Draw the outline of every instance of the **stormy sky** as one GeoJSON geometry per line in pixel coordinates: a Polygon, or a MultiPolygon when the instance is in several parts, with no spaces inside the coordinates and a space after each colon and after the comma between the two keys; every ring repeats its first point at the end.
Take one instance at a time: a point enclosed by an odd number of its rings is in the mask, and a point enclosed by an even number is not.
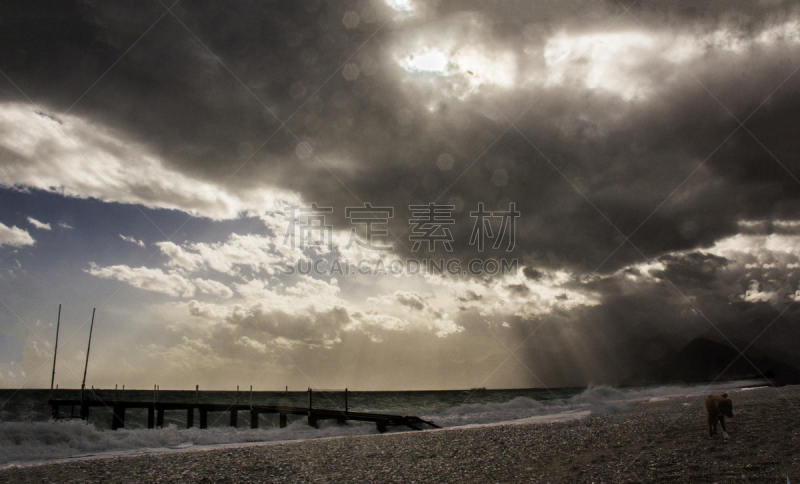
{"type": "Polygon", "coordinates": [[[777,358],[799,365],[800,265],[800,3],[785,1],[348,1],[110,2],[92,0],[3,2],[0,16],[0,387],[45,387],[49,381],[58,304],[63,304],[57,384],[79,387],[92,308],[98,307],[87,385],[176,388],[294,388],[409,389],[490,388],[618,383],[660,364],[694,337],[703,336],[744,349],[751,344],[777,358]],[[413,270],[414,262],[450,260],[459,271],[413,270]],[[425,227],[414,222],[429,203],[441,210],[425,227]],[[333,261],[374,269],[355,273],[330,272],[333,261]],[[318,222],[323,239],[304,239],[302,230],[318,222]],[[294,220],[290,209],[321,209],[294,220]]]}

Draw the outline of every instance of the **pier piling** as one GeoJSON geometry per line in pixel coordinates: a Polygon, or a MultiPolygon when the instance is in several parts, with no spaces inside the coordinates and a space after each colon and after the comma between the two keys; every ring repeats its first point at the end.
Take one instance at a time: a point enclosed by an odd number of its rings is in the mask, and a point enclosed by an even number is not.
{"type": "Polygon", "coordinates": [[[231,409],[230,418],[230,427],[237,427],[238,421],[238,416],[239,394],[239,387],[237,384],[236,393],[236,407],[231,409]]]}
{"type": "Polygon", "coordinates": [[[387,430],[387,426],[388,422],[385,420],[378,420],[376,423],[377,426],[377,430],[382,433],[386,432],[387,430]]]}
{"type": "MultiPolygon", "coordinates": [[[[147,411],[147,428],[163,428],[165,421],[165,411],[186,411],[186,428],[195,427],[195,409],[200,411],[199,429],[208,429],[208,412],[230,412],[230,425],[238,428],[238,412],[250,410],[250,428],[255,429],[259,428],[259,413],[278,414],[280,428],[287,427],[288,415],[305,416],[310,426],[318,428],[321,420],[335,420],[340,423],[351,421],[374,422],[380,432],[386,432],[389,426],[402,426],[421,431],[423,424],[436,428],[436,424],[414,416],[359,412],[349,411],[349,401],[345,401],[345,409],[317,408],[313,407],[313,390],[308,388],[308,406],[297,407],[286,405],[287,401],[283,399],[277,404],[252,403],[252,390],[250,404],[239,403],[211,402],[198,403],[199,399],[197,393],[194,401],[158,401],[158,393],[160,389],[157,384],[152,402],[149,398],[142,400],[126,400],[119,397],[112,402],[107,402],[97,396],[94,390],[85,393],[81,399],[51,399],[47,402],[52,408],[56,418],[68,417],[57,414],[61,407],[71,407],[70,417],[76,417],[74,413],[75,407],[79,407],[80,417],[88,422],[90,407],[111,407],[113,413],[111,426],[113,430],[125,428],[125,416],[127,409],[139,409],[147,411]]],[[[108,389],[109,394],[114,389],[108,389]]]]}
{"type": "Polygon", "coordinates": [[[207,429],[208,425],[208,411],[206,408],[200,407],[199,412],[200,410],[200,429],[207,429]]]}
{"type": "Polygon", "coordinates": [[[112,426],[112,430],[116,430],[120,428],[124,428],[125,412],[125,406],[115,402],[113,409],[112,426]]]}
{"type": "Polygon", "coordinates": [[[250,424],[251,429],[256,429],[259,427],[258,416],[258,412],[255,410],[251,409],[250,413],[251,419],[251,426],[250,424]]]}
{"type": "Polygon", "coordinates": [[[231,410],[230,417],[230,426],[233,427],[237,427],[238,423],[238,410],[234,408],[234,409],[231,410]]]}

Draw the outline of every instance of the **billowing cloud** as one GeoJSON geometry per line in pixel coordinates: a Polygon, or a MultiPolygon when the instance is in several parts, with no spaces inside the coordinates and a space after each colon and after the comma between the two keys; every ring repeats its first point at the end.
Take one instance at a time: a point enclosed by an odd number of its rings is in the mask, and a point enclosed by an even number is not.
{"type": "Polygon", "coordinates": [[[413,292],[397,291],[394,294],[394,296],[398,302],[409,307],[413,309],[421,310],[426,307],[426,303],[424,298],[418,294],[413,292]]]}
{"type": "MultiPolygon", "coordinates": [[[[758,343],[796,358],[783,317],[794,317],[799,293],[800,163],[790,122],[800,114],[798,8],[786,2],[729,2],[698,5],[659,1],[625,11],[617,2],[434,2],[374,0],[345,6],[318,3],[181,5],[152,29],[128,52],[129,43],[165,11],[159,3],[135,6],[88,1],[44,22],[33,14],[8,17],[12,41],[1,44],[3,69],[10,79],[0,111],[0,183],[8,192],[71,198],[69,202],[137,205],[177,231],[172,239],[157,241],[148,233],[114,229],[153,241],[159,252],[93,253],[88,278],[115,280],[158,295],[158,310],[169,315],[170,344],[149,351],[158,361],[185,360],[204,373],[216,366],[242,369],[290,351],[324,372],[331,367],[355,353],[389,372],[406,364],[442,368],[443,380],[462,373],[487,376],[521,343],[517,356],[549,385],[621,380],[628,369],[656,364],[697,334],[746,340],[766,329],[758,343]],[[517,259],[519,271],[500,275],[388,272],[391,262],[442,258],[483,262],[517,259]],[[413,237],[426,230],[411,222],[411,205],[446,204],[453,251],[415,249],[413,237]],[[287,205],[330,207],[316,222],[331,235],[331,247],[299,247],[286,243],[287,205]],[[519,212],[513,242],[479,251],[472,241],[479,206],[492,213],[508,210],[512,202],[519,212]],[[393,250],[374,251],[350,240],[372,230],[345,214],[365,204],[394,208],[378,244],[393,250]],[[340,258],[387,268],[381,275],[314,274],[308,267],[340,258]],[[186,222],[185,213],[205,218],[202,225],[186,222]]],[[[0,244],[19,247],[35,243],[27,231],[0,225],[0,244]]],[[[504,383],[542,384],[518,366],[502,368],[504,383]]],[[[79,227],[69,234],[80,245],[86,229],[67,213],[61,219],[79,227]]]]}
{"type": "Polygon", "coordinates": [[[187,253],[183,248],[169,241],[156,243],[156,244],[164,255],[169,257],[168,266],[179,268],[183,270],[192,271],[203,265],[203,258],[198,254],[187,253]]]}
{"type": "Polygon", "coordinates": [[[3,105],[0,111],[0,147],[3,151],[1,183],[6,186],[23,186],[53,191],[83,198],[96,198],[104,201],[137,204],[153,208],[175,209],[216,219],[234,218],[243,212],[257,213],[266,208],[284,205],[277,200],[292,200],[292,196],[283,190],[267,188],[227,191],[222,184],[224,178],[215,182],[201,180],[171,168],[145,145],[126,140],[111,128],[104,128],[78,116],[66,115],[60,124],[37,114],[28,105],[12,103],[3,105]]]}
{"type": "Polygon", "coordinates": [[[114,279],[125,282],[136,288],[162,293],[170,296],[183,297],[191,297],[195,292],[195,284],[176,273],[172,272],[166,273],[159,269],[152,269],[144,267],[134,268],[123,265],[100,267],[93,265],[88,271],[90,275],[106,279],[114,279]]]}
{"type": "Polygon", "coordinates": [[[200,292],[224,298],[230,298],[233,294],[232,290],[225,285],[217,281],[197,278],[193,280],[195,286],[200,292]]]}
{"type": "Polygon", "coordinates": [[[47,230],[51,230],[51,227],[49,223],[44,223],[37,220],[31,217],[28,217],[28,222],[36,228],[38,229],[47,230]]]}
{"type": "Polygon", "coordinates": [[[140,247],[145,248],[146,248],[146,244],[142,241],[135,238],[136,237],[121,235],[123,234],[119,234],[120,238],[125,241],[128,242],[132,243],[140,247]]]}
{"type": "MultiPolygon", "coordinates": [[[[49,189],[64,187],[64,194],[187,211],[216,219],[233,219],[239,214],[273,212],[288,202],[317,202],[336,207],[328,222],[348,234],[344,208],[364,201],[397,208],[389,232],[402,236],[395,250],[409,252],[407,204],[439,200],[460,206],[454,231],[458,254],[469,256],[470,213],[480,201],[495,209],[516,201],[525,227],[517,232],[517,253],[538,256],[541,264],[593,270],[644,220],[633,241],[648,256],[703,245],[736,232],[738,219],[791,214],[797,210],[796,183],[781,165],[796,173],[791,147],[781,138],[767,144],[778,163],[743,130],[720,145],[737,125],[726,109],[742,120],[757,105],[761,114],[748,120],[748,130],[760,139],[775,131],[773,120],[791,117],[796,104],[790,80],[773,94],[796,60],[798,12],[787,6],[731,4],[725,9],[709,8],[704,16],[678,6],[624,14],[613,5],[597,4],[575,13],[569,6],[513,4],[470,9],[446,2],[438,6],[376,2],[362,5],[355,27],[342,24],[343,12],[282,8],[268,14],[284,27],[250,40],[272,46],[269,52],[237,48],[223,32],[238,32],[239,22],[219,24],[221,18],[261,18],[268,13],[240,4],[224,15],[215,8],[186,8],[183,14],[195,33],[236,73],[237,81],[189,32],[152,30],[133,56],[124,58],[74,113],[46,116],[48,107],[68,106],[82,91],[60,90],[36,108],[17,102],[5,103],[0,120],[0,144],[7,153],[2,183],[49,189]],[[372,36],[351,61],[359,76],[328,76],[351,51],[372,36]],[[147,95],[129,86],[138,81],[148,84],[147,95]],[[395,19],[373,35],[381,20],[395,19]],[[292,117],[284,129],[276,120],[292,117]],[[21,126],[25,136],[11,136],[21,126]],[[771,92],[773,101],[760,105],[771,92]],[[155,109],[150,98],[162,100],[155,109]]],[[[75,19],[97,43],[77,46],[75,52],[124,45],[119,33],[137,29],[142,17],[97,9],[88,17],[75,19]]],[[[59,45],[35,48],[31,29],[29,64],[45,63],[57,79],[69,77],[79,60],[52,62],[50,55],[73,52],[59,45]]],[[[635,261],[639,254],[626,248],[603,264],[609,271],[635,261]]],[[[13,72],[24,88],[31,74],[22,69],[13,72]]]]}
{"type": "Polygon", "coordinates": [[[186,271],[191,271],[201,267],[205,267],[223,273],[234,274],[242,268],[247,268],[253,271],[264,271],[269,274],[273,274],[285,266],[295,264],[297,260],[305,258],[301,250],[281,243],[277,237],[257,234],[239,235],[234,233],[230,235],[226,241],[217,243],[194,243],[180,246],[168,241],[157,243],[162,253],[169,257],[168,265],[186,271]]]}
{"type": "Polygon", "coordinates": [[[0,222],[0,247],[5,246],[21,247],[34,245],[35,241],[26,230],[13,226],[10,228],[0,222]]]}

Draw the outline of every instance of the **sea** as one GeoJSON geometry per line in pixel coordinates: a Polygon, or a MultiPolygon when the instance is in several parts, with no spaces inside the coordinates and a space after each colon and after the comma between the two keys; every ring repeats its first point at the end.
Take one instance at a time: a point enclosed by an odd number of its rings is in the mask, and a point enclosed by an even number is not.
{"type": "MultiPolygon", "coordinates": [[[[288,426],[280,429],[277,414],[259,415],[259,429],[251,429],[249,412],[239,412],[238,427],[229,427],[229,412],[208,412],[208,429],[186,428],[187,413],[181,410],[165,411],[164,428],[147,429],[147,411],[143,409],[127,409],[124,429],[111,430],[112,413],[111,406],[115,398],[126,400],[174,402],[228,403],[271,405],[308,406],[309,392],[158,391],[156,395],[153,390],[87,390],[85,396],[109,402],[109,407],[92,407],[88,421],[69,417],[80,413],[78,408],[60,407],[61,418],[54,419],[48,403],[50,389],[0,389],[0,468],[106,457],[163,453],[289,441],[373,434],[379,433],[374,423],[321,421],[318,429],[310,426],[306,417],[288,415],[288,426]]],[[[616,414],[638,403],[677,397],[718,393],[756,386],[763,382],[738,381],[709,384],[623,387],[596,386],[575,388],[481,389],[437,391],[347,391],[313,391],[312,404],[314,408],[343,409],[354,411],[417,416],[444,428],[529,422],[549,422],[581,419],[593,414],[616,414]]],[[[60,390],[56,393],[59,399],[79,398],[79,390],[60,390]]],[[[390,427],[389,432],[413,431],[402,427],[390,427]]],[[[194,420],[196,426],[200,421],[196,410],[194,420]]]]}

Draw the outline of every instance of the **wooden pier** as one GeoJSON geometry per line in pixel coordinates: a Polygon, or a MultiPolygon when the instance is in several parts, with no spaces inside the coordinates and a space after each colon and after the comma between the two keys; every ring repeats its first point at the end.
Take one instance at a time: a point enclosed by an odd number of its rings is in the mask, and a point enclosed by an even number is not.
{"type": "Polygon", "coordinates": [[[389,426],[405,426],[415,430],[422,430],[423,424],[438,429],[439,426],[415,416],[405,416],[349,411],[347,400],[347,388],[344,392],[345,402],[345,410],[312,408],[312,389],[308,388],[308,407],[297,407],[282,405],[252,405],[252,386],[250,387],[251,403],[239,404],[239,387],[237,386],[235,403],[200,403],[198,385],[195,390],[195,398],[193,403],[174,402],[158,402],[158,385],[154,386],[154,395],[152,401],[117,400],[117,389],[114,390],[114,398],[108,401],[97,397],[93,386],[90,392],[85,386],[96,310],[93,309],[88,341],[83,379],[80,390],[80,399],[57,399],[58,385],[54,387],[61,313],[61,305],[59,305],[50,392],[48,403],[52,408],[52,414],[54,419],[76,417],[73,413],[78,406],[80,419],[88,420],[91,407],[106,407],[112,410],[112,431],[125,427],[125,415],[127,409],[147,409],[147,428],[163,428],[165,411],[186,411],[187,428],[193,427],[195,410],[199,411],[200,419],[199,426],[202,430],[208,427],[208,412],[230,412],[230,426],[236,427],[238,423],[238,415],[240,411],[250,413],[250,428],[259,428],[259,414],[278,414],[280,428],[287,427],[287,415],[298,415],[307,416],[309,425],[318,428],[318,421],[335,419],[339,423],[350,421],[366,421],[375,422],[380,432],[385,432],[389,426]],[[67,407],[71,410],[69,415],[61,415],[60,410],[67,407]]]}
{"type": "Polygon", "coordinates": [[[259,414],[278,414],[280,428],[286,427],[288,414],[306,416],[310,425],[317,428],[320,420],[335,420],[339,423],[350,421],[362,421],[375,422],[378,430],[383,433],[391,426],[403,426],[416,430],[423,430],[424,426],[440,428],[433,423],[414,416],[407,416],[349,411],[350,410],[330,409],[277,405],[267,405],[208,403],[159,402],[131,401],[120,400],[106,401],[97,398],[71,399],[60,399],[54,398],[47,401],[52,408],[53,418],[65,418],[74,417],[75,408],[79,409],[79,417],[87,421],[91,407],[106,407],[112,409],[112,430],[125,427],[125,415],[127,409],[147,409],[147,428],[163,428],[165,411],[186,411],[187,428],[193,427],[195,410],[199,411],[199,428],[204,429],[208,427],[208,412],[230,412],[229,426],[237,426],[239,412],[250,412],[250,428],[259,428],[259,414]],[[71,413],[62,415],[60,410],[70,408],[71,413]]]}

